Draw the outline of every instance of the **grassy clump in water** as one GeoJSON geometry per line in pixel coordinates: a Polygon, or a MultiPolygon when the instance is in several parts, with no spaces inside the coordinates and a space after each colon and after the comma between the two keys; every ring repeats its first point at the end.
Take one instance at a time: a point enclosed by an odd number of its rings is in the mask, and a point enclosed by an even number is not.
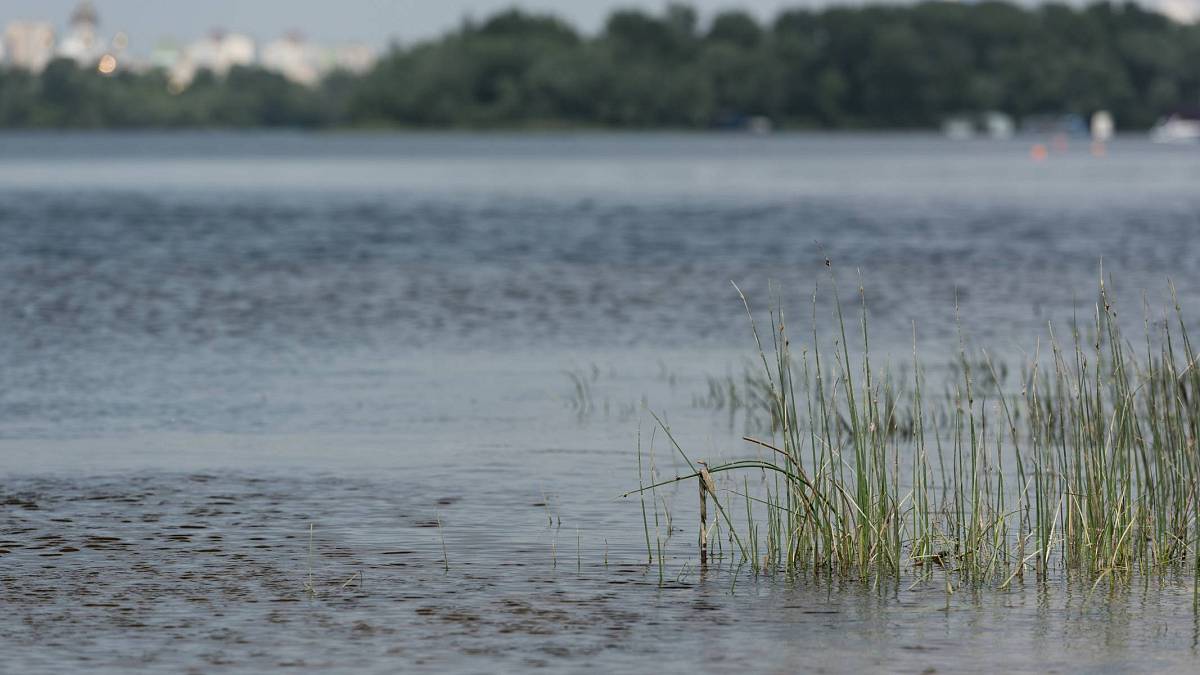
{"type": "MultiPolygon", "coordinates": [[[[1186,570],[1200,578],[1200,499],[1197,439],[1200,435],[1200,371],[1176,301],[1175,316],[1153,330],[1148,320],[1144,347],[1136,348],[1122,338],[1107,289],[1102,281],[1088,341],[1075,326],[1066,348],[1051,331],[1048,353],[1036,353],[1022,374],[1019,392],[1002,390],[1001,377],[986,352],[972,365],[960,338],[959,366],[944,395],[927,396],[924,373],[914,345],[912,373],[902,381],[872,367],[863,288],[859,354],[850,346],[841,305],[834,285],[835,344],[830,352],[820,351],[815,293],[811,350],[792,351],[781,309],[772,312],[771,349],[765,348],[751,317],[764,377],[772,429],[770,439],[746,439],[769,454],[706,467],[725,486],[713,493],[727,541],[737,550],[730,560],[759,572],[812,573],[864,579],[948,571],[960,583],[1009,582],[1030,573],[1043,580],[1058,573],[1100,580],[1117,576],[1186,570]],[[731,516],[733,496],[745,501],[746,522],[738,526],[731,516]],[[750,476],[760,488],[752,497],[750,476]]],[[[692,469],[688,474],[639,488],[643,491],[703,475],[663,425],[668,438],[692,469]]]]}

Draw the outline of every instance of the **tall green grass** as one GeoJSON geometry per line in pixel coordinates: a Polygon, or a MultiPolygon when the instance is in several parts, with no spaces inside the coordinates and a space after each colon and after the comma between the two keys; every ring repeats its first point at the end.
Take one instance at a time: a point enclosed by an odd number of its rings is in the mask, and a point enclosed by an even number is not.
{"type": "MultiPolygon", "coordinates": [[[[1137,346],[1123,339],[1108,290],[1102,281],[1092,317],[1084,323],[1075,322],[1065,340],[1051,330],[1046,348],[1039,347],[1022,369],[1018,387],[1003,387],[1006,378],[985,350],[970,354],[962,337],[952,378],[932,393],[914,341],[911,368],[878,367],[872,362],[864,289],[856,319],[848,319],[833,283],[832,336],[821,335],[816,293],[809,347],[793,348],[781,309],[770,312],[770,331],[760,331],[743,295],[762,371],[763,403],[772,428],[761,437],[746,437],[751,456],[706,467],[715,480],[719,529],[728,542],[726,562],[762,573],[809,573],[861,580],[947,572],[947,583],[1009,583],[1022,577],[1081,576],[1091,580],[1183,570],[1200,577],[1200,449],[1200,374],[1177,300],[1172,315],[1145,323],[1145,337],[1137,346]],[[735,503],[746,512],[744,519],[732,513],[735,503]]],[[[640,487],[635,493],[702,477],[695,464],[663,424],[668,439],[691,468],[681,476],[640,487]]]]}

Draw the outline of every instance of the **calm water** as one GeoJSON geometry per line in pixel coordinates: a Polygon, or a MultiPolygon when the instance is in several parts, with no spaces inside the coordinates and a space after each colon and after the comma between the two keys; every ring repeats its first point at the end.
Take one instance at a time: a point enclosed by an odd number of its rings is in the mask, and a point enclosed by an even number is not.
{"type": "MultiPolygon", "coordinates": [[[[234,134],[128,135],[0,136],[0,670],[197,671],[329,670],[486,672],[543,666],[572,671],[880,670],[889,672],[1194,670],[1199,659],[1190,579],[1140,582],[1114,593],[1066,583],[949,596],[938,583],[877,589],[694,572],[694,489],[680,490],[664,589],[645,559],[640,508],[616,497],[636,482],[636,435],[650,443],[645,404],[667,415],[681,441],[699,457],[745,453],[726,417],[693,405],[709,377],[740,373],[752,346],[732,279],[765,309],[772,280],[792,317],[806,316],[814,283],[828,285],[824,260],[834,260],[843,296],[852,297],[862,270],[876,350],[907,360],[914,328],[927,362],[942,363],[956,343],[955,304],[968,339],[1016,359],[1076,312],[1086,318],[1103,258],[1129,322],[1141,322],[1143,290],[1154,316],[1164,310],[1170,278],[1187,313],[1200,315],[1200,151],[1122,139],[1096,159],[1082,145],[1034,164],[1026,142],[954,144],[924,136],[455,135],[349,136],[234,134]],[[582,411],[568,373],[585,380],[590,408],[582,411]]],[[[669,477],[675,467],[658,437],[656,468],[669,477]]]]}

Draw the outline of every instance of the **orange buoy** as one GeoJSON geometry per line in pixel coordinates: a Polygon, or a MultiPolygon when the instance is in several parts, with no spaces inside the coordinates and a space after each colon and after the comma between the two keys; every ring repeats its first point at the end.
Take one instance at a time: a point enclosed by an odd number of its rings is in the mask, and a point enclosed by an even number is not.
{"type": "Polygon", "coordinates": [[[1041,143],[1035,143],[1030,150],[1030,158],[1035,161],[1044,161],[1048,155],[1047,147],[1041,143]]]}

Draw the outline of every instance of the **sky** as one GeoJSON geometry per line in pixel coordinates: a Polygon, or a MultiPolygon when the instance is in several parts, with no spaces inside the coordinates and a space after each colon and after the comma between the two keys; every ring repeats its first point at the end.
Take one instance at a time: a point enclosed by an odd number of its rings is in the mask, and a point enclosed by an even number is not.
{"type": "MultiPolygon", "coordinates": [[[[129,34],[133,51],[149,51],[162,37],[184,41],[199,37],[214,28],[246,33],[260,40],[275,38],[288,30],[297,30],[317,42],[363,42],[382,48],[394,39],[406,43],[438,35],[458,25],[464,16],[481,18],[514,5],[531,10],[548,11],[558,15],[587,32],[598,31],[609,12],[616,8],[635,7],[657,12],[668,3],[664,0],[93,0],[101,19],[101,32],[107,36],[121,30],[129,34]]],[[[0,5],[0,24],[12,19],[45,19],[63,28],[77,0],[1,0],[0,5]]],[[[743,8],[765,19],[786,7],[826,4],[832,0],[691,0],[687,3],[699,9],[704,18],[723,8],[743,8]]],[[[1191,11],[1200,11],[1200,0],[1146,0],[1148,4],[1170,3],[1191,11]]]]}

